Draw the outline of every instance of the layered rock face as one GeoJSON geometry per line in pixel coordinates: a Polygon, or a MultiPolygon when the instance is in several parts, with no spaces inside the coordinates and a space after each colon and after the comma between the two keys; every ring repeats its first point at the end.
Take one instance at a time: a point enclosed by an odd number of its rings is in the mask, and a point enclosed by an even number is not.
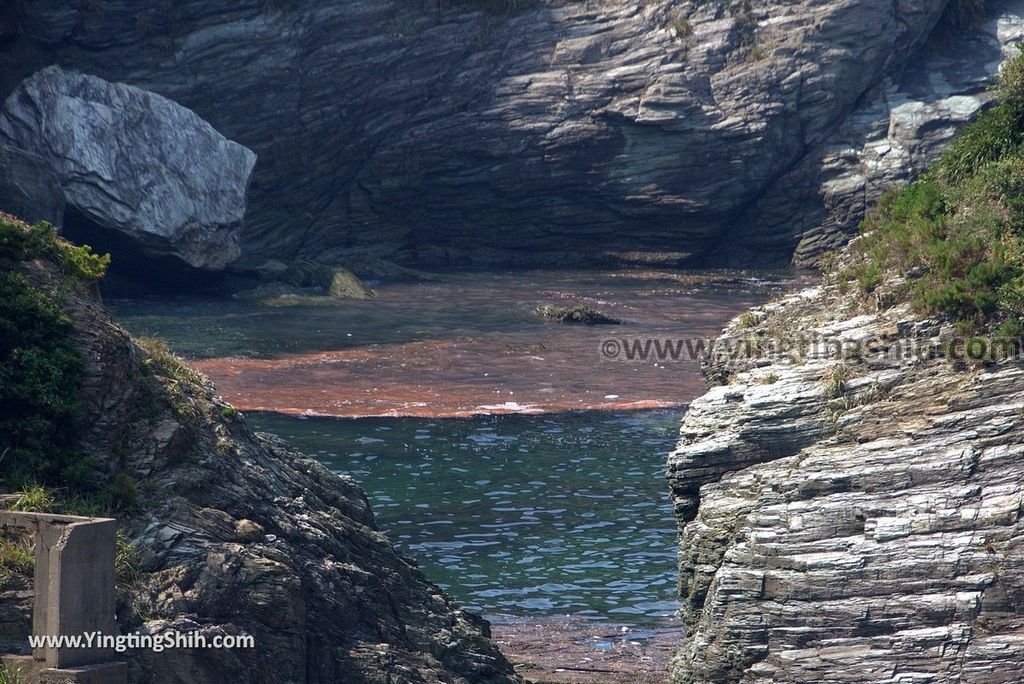
{"type": "Polygon", "coordinates": [[[39,71],[22,83],[7,99],[0,116],[0,141],[42,159],[55,173],[67,204],[102,229],[120,231],[152,256],[175,256],[195,268],[220,269],[239,255],[238,234],[245,211],[250,177],[256,160],[252,151],[225,138],[193,112],[159,95],[53,66],[39,71]]]}
{"type": "MultiPolygon", "coordinates": [[[[251,634],[257,646],[250,650],[181,649],[130,653],[133,682],[210,682],[418,684],[514,683],[519,679],[489,639],[489,627],[483,620],[458,608],[377,530],[365,495],[351,478],[338,476],[271,436],[253,434],[242,417],[218,398],[207,381],[154,343],[138,343],[111,322],[102,307],[89,295],[71,287],[64,309],[74,322],[76,343],[86,365],[81,391],[82,454],[95,460],[104,480],[127,479],[137,491],[134,506],[118,515],[121,528],[141,555],[140,574],[119,586],[118,620],[121,631],[196,631],[211,641],[217,634],[251,634]]],[[[48,292],[54,288],[55,269],[37,261],[27,269],[32,283],[48,292]]],[[[28,625],[11,618],[8,604],[0,622],[28,625]]]]}
{"type": "Polygon", "coordinates": [[[823,142],[810,150],[790,171],[773,183],[739,221],[747,228],[737,235],[736,254],[755,260],[757,252],[777,253],[783,244],[795,244],[792,262],[798,266],[814,265],[822,252],[840,247],[853,235],[866,210],[887,190],[912,179],[936,159],[961,126],[970,122],[993,98],[988,86],[1004,60],[1017,54],[1018,44],[1024,37],[1024,2],[994,3],[990,16],[967,30],[941,30],[903,69],[887,76],[863,96],[861,102],[823,142]]]}
{"type": "MultiPolygon", "coordinates": [[[[469,0],[434,2],[213,2],[202,0],[155,4],[126,0],[73,4],[51,0],[22,2],[19,37],[0,51],[0,88],[9,90],[32,71],[53,61],[161,93],[193,109],[223,133],[259,154],[243,242],[245,256],[346,261],[379,257],[408,263],[591,262],[611,253],[657,251],[668,257],[784,263],[799,242],[803,262],[854,227],[865,198],[887,181],[910,173],[946,139],[943,130],[968,119],[985,98],[982,89],[999,61],[996,21],[949,41],[962,52],[964,79],[930,57],[900,80],[900,68],[916,56],[945,10],[948,0],[826,0],[785,4],[764,1],[703,3],[540,0],[534,3],[469,0]],[[883,155],[882,146],[909,140],[908,125],[937,131],[907,154],[883,155]],[[912,115],[899,101],[920,103],[912,115]],[[950,103],[957,93],[978,101],[950,103]]],[[[1019,2],[996,10],[1017,18],[1019,2]]]]}
{"type": "Polygon", "coordinates": [[[724,354],[707,369],[716,386],[692,404],[684,420],[681,443],[668,464],[680,532],[680,584],[687,634],[672,667],[674,682],[726,684],[730,682],[1001,683],[1018,681],[1024,662],[1024,508],[1024,372],[1017,362],[965,363],[926,356],[951,329],[935,320],[917,320],[903,305],[879,311],[830,285],[797,293],[733,323],[725,335],[766,341],[799,332],[833,340],[794,361],[780,351],[750,360],[724,354]],[[869,339],[876,343],[844,360],[837,358],[836,340],[869,339]],[[921,356],[895,353],[897,347],[922,350],[921,356]]]}

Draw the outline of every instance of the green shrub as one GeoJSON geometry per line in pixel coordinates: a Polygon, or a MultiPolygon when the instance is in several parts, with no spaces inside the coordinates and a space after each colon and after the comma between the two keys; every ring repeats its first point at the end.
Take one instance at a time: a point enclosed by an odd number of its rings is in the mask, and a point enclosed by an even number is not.
{"type": "Polygon", "coordinates": [[[822,379],[822,384],[823,392],[827,398],[836,398],[841,396],[846,393],[851,375],[850,370],[846,365],[838,364],[828,369],[822,379]]]}
{"type": "Polygon", "coordinates": [[[676,14],[673,20],[672,26],[678,38],[683,39],[689,38],[694,32],[694,28],[690,20],[681,14],[676,14]]]}
{"type": "Polygon", "coordinates": [[[113,511],[120,511],[132,509],[137,505],[138,493],[134,479],[129,475],[123,472],[118,474],[106,485],[102,488],[101,496],[113,511]]]}
{"type": "Polygon", "coordinates": [[[134,339],[136,344],[144,353],[143,366],[152,373],[174,380],[186,382],[197,382],[201,380],[199,374],[180,358],[172,352],[166,342],[154,337],[139,337],[134,339]]]}
{"type": "Polygon", "coordinates": [[[93,493],[86,494],[76,493],[62,499],[59,503],[61,513],[68,515],[72,515],[86,517],[109,517],[111,514],[108,504],[101,496],[93,493]]]}
{"type": "Polygon", "coordinates": [[[739,316],[737,323],[739,328],[744,329],[750,329],[756,327],[759,321],[757,315],[752,312],[745,312],[739,316]]]}
{"type": "Polygon", "coordinates": [[[15,262],[43,258],[48,258],[54,261],[67,276],[86,283],[95,281],[105,276],[110,260],[110,254],[100,255],[94,254],[88,245],[76,246],[58,237],[55,228],[47,222],[39,222],[30,226],[0,213],[0,257],[15,262]]]}
{"type": "Polygon", "coordinates": [[[59,238],[50,224],[38,223],[31,227],[5,214],[0,214],[0,318],[0,480],[12,487],[30,482],[70,485],[84,481],[91,464],[76,451],[77,432],[75,418],[78,408],[78,388],[83,366],[72,339],[72,323],[62,310],[60,291],[47,292],[31,282],[18,268],[19,263],[42,259],[50,261],[60,268],[65,283],[75,284],[90,283],[103,276],[109,262],[109,256],[95,256],[87,246],[77,247],[59,238]]]}
{"type": "Polygon", "coordinates": [[[864,293],[871,293],[889,278],[896,285],[896,300],[909,301],[920,314],[949,316],[966,332],[999,325],[1005,335],[1017,329],[1014,322],[1024,313],[1024,253],[1021,248],[1024,237],[1024,53],[1010,60],[1001,73],[999,85],[1000,102],[965,129],[927,173],[900,191],[886,194],[862,225],[862,237],[850,246],[851,264],[837,273],[840,280],[854,280],[864,293]]]}
{"type": "Polygon", "coordinates": [[[21,666],[15,664],[5,665],[0,662],[0,684],[24,684],[26,680],[22,676],[22,671],[21,666]]]}
{"type": "Polygon", "coordinates": [[[78,409],[78,385],[83,363],[71,340],[72,324],[53,299],[31,286],[23,274],[7,271],[0,274],[0,477],[12,484],[33,480],[48,483],[65,481],[81,474],[79,466],[80,462],[73,449],[76,437],[75,415],[78,409]]]}
{"type": "Polygon", "coordinates": [[[0,539],[0,574],[10,574],[31,577],[35,567],[34,548],[28,535],[22,535],[10,536],[6,535],[0,539]]]}

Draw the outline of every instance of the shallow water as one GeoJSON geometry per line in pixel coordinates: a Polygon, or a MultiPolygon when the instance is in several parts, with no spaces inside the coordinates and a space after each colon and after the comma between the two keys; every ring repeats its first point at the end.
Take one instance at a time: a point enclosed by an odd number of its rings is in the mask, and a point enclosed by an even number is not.
{"type": "Polygon", "coordinates": [[[315,305],[269,306],[249,300],[176,301],[167,299],[112,302],[119,317],[132,331],[160,335],[214,380],[222,394],[240,409],[341,417],[392,416],[446,417],[509,412],[558,412],[587,409],[613,410],[681,406],[704,389],[697,362],[689,358],[677,363],[626,363],[609,361],[601,354],[602,340],[653,336],[679,339],[714,338],[728,318],[780,288],[769,274],[636,272],[548,272],[456,274],[435,282],[389,284],[378,287],[379,299],[315,305]],[[543,319],[534,312],[538,304],[569,305],[581,302],[624,322],[614,326],[574,326],[543,319]]]}
{"type": "Polygon", "coordinates": [[[336,471],[351,475],[368,491],[379,525],[398,546],[416,557],[427,575],[468,607],[492,615],[563,615],[635,625],[655,622],[675,612],[675,528],[662,471],[686,403],[704,390],[696,359],[670,363],[603,362],[599,346],[606,337],[713,338],[731,316],[781,290],[785,283],[771,274],[637,272],[540,272],[449,275],[435,282],[379,284],[377,300],[279,307],[252,301],[148,299],[110,301],[117,319],[135,333],[159,335],[211,376],[226,399],[247,412],[255,428],[279,434],[336,471]],[[571,326],[540,319],[533,311],[538,304],[570,305],[580,302],[624,321],[618,326],[571,326]]]}

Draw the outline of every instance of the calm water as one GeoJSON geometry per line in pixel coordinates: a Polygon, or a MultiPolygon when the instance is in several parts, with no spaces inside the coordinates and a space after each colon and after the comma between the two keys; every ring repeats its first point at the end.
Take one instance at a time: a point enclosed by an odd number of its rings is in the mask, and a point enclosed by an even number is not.
{"type": "Polygon", "coordinates": [[[441,584],[469,608],[487,613],[569,613],[634,622],[674,613],[675,533],[663,478],[664,460],[678,433],[679,412],[661,410],[620,414],[586,413],[537,416],[508,415],[455,419],[298,419],[270,414],[249,414],[257,428],[279,434],[337,471],[350,473],[368,491],[378,523],[398,545],[415,556],[428,576],[441,584]]]}
{"type": "Polygon", "coordinates": [[[449,275],[439,281],[379,285],[377,300],[283,306],[240,300],[151,299],[110,301],[118,320],[135,333],[159,335],[211,376],[225,398],[244,410],[257,429],[277,433],[333,469],[353,476],[368,492],[380,526],[399,547],[418,558],[425,572],[466,606],[490,614],[533,616],[563,614],[635,624],[652,622],[675,611],[675,527],[663,477],[665,457],[674,444],[683,407],[705,387],[695,360],[668,364],[602,362],[598,349],[605,336],[710,337],[733,315],[781,290],[783,284],[771,274],[641,272],[626,273],[530,272],[449,275]],[[570,326],[539,319],[533,312],[538,304],[568,305],[582,302],[624,321],[621,326],[570,326]]]}

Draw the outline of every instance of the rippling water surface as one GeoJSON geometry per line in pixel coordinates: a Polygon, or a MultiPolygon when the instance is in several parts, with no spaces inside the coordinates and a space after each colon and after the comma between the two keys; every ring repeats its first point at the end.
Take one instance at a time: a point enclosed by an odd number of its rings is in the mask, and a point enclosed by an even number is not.
{"type": "Polygon", "coordinates": [[[672,599],[675,583],[674,527],[663,477],[664,459],[678,434],[679,411],[664,410],[621,413],[483,416],[465,419],[297,419],[273,414],[251,414],[251,419],[260,429],[280,434],[333,469],[353,475],[368,492],[380,527],[420,561],[425,571],[470,608],[490,613],[573,613],[631,621],[670,615],[676,607],[672,599]]]}
{"type": "Polygon", "coordinates": [[[638,272],[622,273],[535,272],[450,275],[431,282],[379,284],[377,300],[277,306],[246,300],[145,299],[111,301],[116,317],[134,333],[159,335],[210,375],[226,398],[244,410],[256,428],[279,434],[336,471],[351,474],[368,491],[379,525],[399,547],[417,557],[426,573],[467,606],[490,614],[530,616],[561,614],[635,624],[652,622],[675,611],[675,527],[663,477],[665,456],[673,446],[684,406],[704,388],[696,360],[660,364],[607,362],[599,355],[602,338],[644,336],[680,338],[713,337],[731,316],[781,290],[781,282],[769,274],[638,272]],[[569,326],[541,319],[533,313],[538,304],[572,305],[580,301],[624,321],[620,326],[569,326]]]}

